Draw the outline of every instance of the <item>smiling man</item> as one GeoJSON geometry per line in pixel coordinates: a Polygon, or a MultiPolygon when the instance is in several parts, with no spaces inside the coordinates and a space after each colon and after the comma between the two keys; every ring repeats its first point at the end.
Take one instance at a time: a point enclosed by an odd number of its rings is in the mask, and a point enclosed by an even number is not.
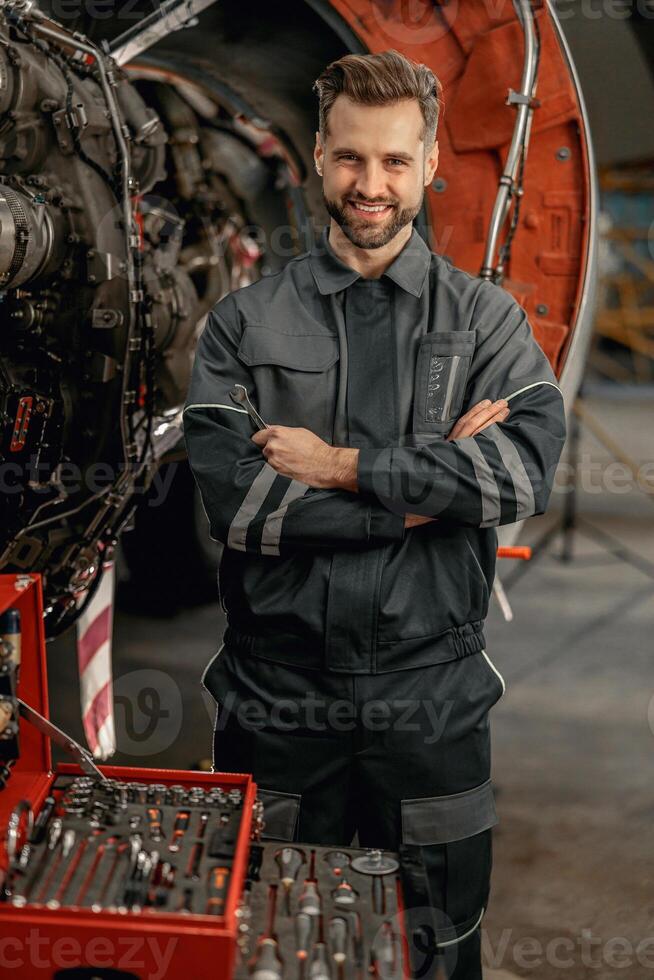
{"type": "Polygon", "coordinates": [[[269,837],[327,845],[349,845],[356,833],[361,846],[394,849],[413,844],[423,858],[443,975],[452,980],[481,979],[480,926],[490,891],[491,829],[497,820],[490,777],[489,711],[504,693],[504,682],[486,654],[483,630],[494,575],[497,527],[545,511],[566,432],[562,395],[521,307],[499,286],[477,279],[432,252],[412,224],[437,169],[440,84],[430,70],[393,51],[372,55],[349,55],[329,65],[315,84],[320,108],[314,156],[330,221],[311,250],[291,260],[282,271],[228,295],[213,308],[199,342],[184,418],[188,454],[214,537],[225,545],[218,575],[227,622],[223,645],[202,678],[217,703],[213,763],[216,771],[250,771],[258,783],[269,837]],[[230,397],[234,384],[244,387],[267,427],[256,432],[247,408],[230,397]]]}

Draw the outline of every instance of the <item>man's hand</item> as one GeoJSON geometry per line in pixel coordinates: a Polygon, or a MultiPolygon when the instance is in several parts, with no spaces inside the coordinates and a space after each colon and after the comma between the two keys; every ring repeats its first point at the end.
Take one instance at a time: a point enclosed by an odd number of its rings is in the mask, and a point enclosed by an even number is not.
{"type": "MultiPolygon", "coordinates": [[[[491,424],[505,420],[509,414],[508,401],[501,399],[495,402],[484,400],[478,403],[456,421],[452,429],[446,438],[446,441],[475,435],[491,424]]],[[[405,528],[415,527],[439,519],[411,514],[405,514],[405,528]]]]}
{"type": "MultiPolygon", "coordinates": [[[[280,474],[319,489],[342,489],[357,492],[358,449],[333,447],[306,428],[272,425],[253,434],[252,439],[261,449],[268,463],[280,474]]],[[[478,403],[456,421],[446,441],[475,435],[491,424],[505,420],[509,414],[508,401],[501,399],[495,402],[484,400],[478,403]]],[[[421,515],[405,514],[405,527],[409,529],[438,519],[421,515]]]]}
{"type": "Polygon", "coordinates": [[[253,434],[252,439],[261,449],[268,463],[279,473],[315,488],[325,489],[338,488],[357,491],[357,474],[358,449],[332,447],[308,429],[276,425],[272,425],[253,434]]]}
{"type": "Polygon", "coordinates": [[[447,441],[476,435],[491,424],[504,421],[509,415],[508,403],[504,398],[494,402],[484,400],[476,404],[457,420],[447,437],[447,441]]]}

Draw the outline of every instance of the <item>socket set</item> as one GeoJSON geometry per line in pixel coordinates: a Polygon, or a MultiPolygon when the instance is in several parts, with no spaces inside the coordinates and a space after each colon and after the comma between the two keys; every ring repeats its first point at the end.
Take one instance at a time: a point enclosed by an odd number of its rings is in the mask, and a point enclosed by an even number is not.
{"type": "Polygon", "coordinates": [[[385,851],[266,842],[251,844],[248,867],[241,903],[236,912],[239,924],[238,946],[239,954],[233,980],[362,980],[371,976],[394,980],[407,976],[401,900],[400,863],[396,854],[385,851]]]}
{"type": "Polygon", "coordinates": [[[4,901],[18,907],[87,908],[95,912],[196,914],[223,916],[243,812],[243,791],[239,788],[205,787],[122,781],[115,779],[98,780],[88,776],[57,777],[35,820],[28,801],[19,801],[8,820],[6,844],[9,862],[0,894],[4,901]]]}

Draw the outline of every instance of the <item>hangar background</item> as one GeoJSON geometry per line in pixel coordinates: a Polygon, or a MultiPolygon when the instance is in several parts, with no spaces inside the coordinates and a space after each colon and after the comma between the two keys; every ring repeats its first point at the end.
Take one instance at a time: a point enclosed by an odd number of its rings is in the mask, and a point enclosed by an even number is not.
{"type": "MultiPolygon", "coordinates": [[[[496,833],[492,899],[486,920],[488,977],[537,976],[543,980],[650,976],[654,967],[636,963],[620,973],[619,939],[633,944],[654,935],[654,870],[651,853],[654,692],[651,667],[654,620],[654,536],[651,529],[654,492],[651,427],[654,392],[654,127],[650,124],[654,107],[654,10],[643,4],[559,2],[562,24],[574,56],[587,103],[599,170],[602,214],[601,285],[593,339],[568,445],[548,514],[530,521],[520,541],[536,548],[530,566],[500,563],[500,571],[515,617],[507,624],[494,603],[488,623],[489,652],[506,679],[507,692],[493,712],[494,776],[500,820],[496,833]],[[533,939],[543,947],[561,938],[571,940],[576,951],[568,968],[520,947],[520,941],[533,939]],[[585,961],[581,953],[585,940],[593,952],[585,961]]],[[[165,588],[148,588],[147,567],[132,579],[123,559],[119,563],[114,652],[118,764],[181,767],[201,766],[210,752],[212,707],[199,688],[200,673],[219,645],[223,622],[217,601],[181,554],[179,577],[165,588]]],[[[52,718],[82,741],[74,634],[72,630],[48,644],[52,718]]],[[[175,547],[179,536],[172,534],[161,549],[175,547]]]]}

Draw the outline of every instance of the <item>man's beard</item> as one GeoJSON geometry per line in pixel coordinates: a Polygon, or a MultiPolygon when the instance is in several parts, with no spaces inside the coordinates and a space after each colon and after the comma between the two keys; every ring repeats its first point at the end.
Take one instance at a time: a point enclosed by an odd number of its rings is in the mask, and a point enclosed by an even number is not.
{"type": "Polygon", "coordinates": [[[323,192],[323,202],[329,215],[339,226],[347,237],[355,246],[365,249],[375,249],[383,247],[394,238],[403,227],[412,222],[420,211],[423,201],[422,197],[416,206],[399,209],[395,206],[384,223],[379,225],[371,222],[367,225],[365,217],[359,220],[355,218],[356,225],[351,223],[352,211],[348,212],[336,202],[328,200],[323,192]]]}

